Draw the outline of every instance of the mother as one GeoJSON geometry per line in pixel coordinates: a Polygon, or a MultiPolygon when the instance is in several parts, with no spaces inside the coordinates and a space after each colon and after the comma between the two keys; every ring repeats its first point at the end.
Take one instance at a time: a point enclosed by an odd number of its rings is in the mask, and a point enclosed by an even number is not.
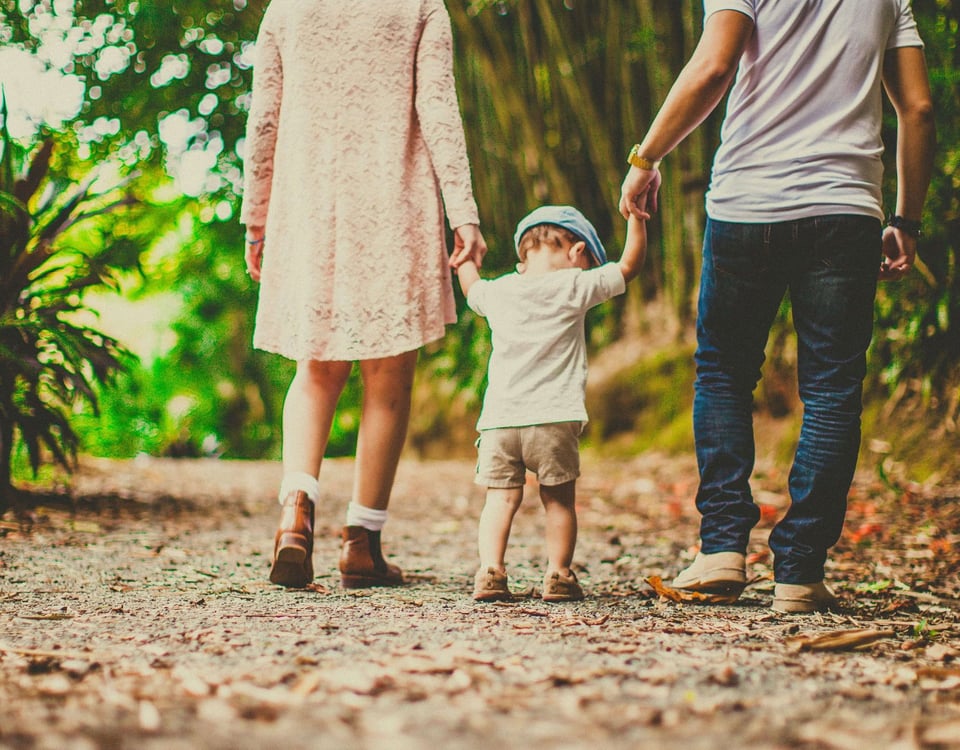
{"type": "Polygon", "coordinates": [[[247,227],[246,263],[249,275],[261,284],[253,345],[298,362],[283,409],[283,479],[279,495],[282,509],[269,580],[283,586],[302,587],[312,580],[313,523],[320,468],[338,400],[355,360],[359,362],[363,393],[353,496],[348,508],[339,566],[344,587],[400,585],[403,573],[383,559],[379,540],[407,427],[418,348],[441,337],[456,317],[449,265],[469,257],[480,263],[487,249],[479,229],[454,78],[450,22],[442,0],[273,0],[265,12],[257,39],[253,90],[245,149],[245,181],[241,220],[247,227]],[[455,238],[454,257],[448,260],[443,222],[444,206],[455,238]]]}

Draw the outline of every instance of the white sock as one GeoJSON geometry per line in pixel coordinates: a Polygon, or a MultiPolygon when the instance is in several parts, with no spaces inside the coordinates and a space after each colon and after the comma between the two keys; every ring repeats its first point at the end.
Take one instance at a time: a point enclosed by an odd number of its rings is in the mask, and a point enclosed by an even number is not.
{"type": "Polygon", "coordinates": [[[291,493],[299,491],[305,492],[310,500],[316,503],[319,499],[319,483],[317,477],[304,472],[286,472],[283,477],[278,498],[280,504],[282,505],[286,497],[291,493]]]}
{"type": "Polygon", "coordinates": [[[382,510],[369,508],[360,505],[354,502],[350,502],[347,509],[347,515],[346,526],[360,526],[371,531],[380,531],[386,523],[388,513],[386,509],[382,510]]]}

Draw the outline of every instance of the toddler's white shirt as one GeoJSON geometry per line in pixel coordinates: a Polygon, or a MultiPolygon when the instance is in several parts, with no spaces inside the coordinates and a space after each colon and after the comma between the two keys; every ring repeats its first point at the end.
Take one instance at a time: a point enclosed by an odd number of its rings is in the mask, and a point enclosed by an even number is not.
{"type": "Polygon", "coordinates": [[[488,368],[488,382],[477,430],[571,421],[588,421],[584,401],[587,371],[584,321],[587,310],[625,291],[625,282],[618,263],[608,263],[590,270],[566,269],[535,275],[512,273],[495,279],[478,281],[471,286],[467,301],[469,307],[487,320],[491,330],[493,346],[488,368]]]}

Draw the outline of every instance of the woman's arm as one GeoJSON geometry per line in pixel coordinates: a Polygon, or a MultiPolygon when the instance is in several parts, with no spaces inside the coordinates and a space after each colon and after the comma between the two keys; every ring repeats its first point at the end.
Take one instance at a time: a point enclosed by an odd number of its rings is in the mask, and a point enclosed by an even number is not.
{"type": "Polygon", "coordinates": [[[269,6],[259,31],[254,54],[251,104],[247,120],[243,159],[244,163],[244,186],[240,222],[251,227],[263,227],[266,223],[274,166],[274,160],[283,88],[283,74],[282,63],[271,11],[269,6]]]}
{"type": "Polygon", "coordinates": [[[471,176],[453,69],[453,41],[449,17],[442,0],[431,0],[417,49],[416,66],[416,111],[440,187],[446,212],[451,228],[479,224],[479,217],[472,189],[471,176]]]}

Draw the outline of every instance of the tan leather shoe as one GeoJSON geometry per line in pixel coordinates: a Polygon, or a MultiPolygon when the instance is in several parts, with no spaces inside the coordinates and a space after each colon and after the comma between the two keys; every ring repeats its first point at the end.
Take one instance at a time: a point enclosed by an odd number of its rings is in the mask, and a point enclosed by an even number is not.
{"type": "Polygon", "coordinates": [[[482,602],[495,601],[508,601],[513,598],[508,586],[508,578],[506,573],[491,567],[481,568],[476,572],[473,596],[473,600],[482,602]]]}
{"type": "Polygon", "coordinates": [[[797,584],[775,583],[774,596],[772,610],[783,613],[809,613],[829,610],[837,608],[838,600],[830,588],[822,581],[810,584],[797,584]]]}
{"type": "Polygon", "coordinates": [[[401,569],[395,565],[387,563],[382,555],[379,531],[372,531],[360,526],[345,526],[342,530],[342,544],[339,565],[341,576],[341,583],[344,588],[390,587],[403,585],[404,581],[401,569]]]}
{"type": "Polygon", "coordinates": [[[672,582],[672,588],[711,594],[728,594],[739,596],[746,584],[746,575],[745,554],[727,551],[709,554],[698,553],[693,563],[681,572],[672,582]]]}
{"type": "Polygon", "coordinates": [[[584,599],[584,593],[574,573],[571,569],[569,576],[565,575],[558,571],[548,571],[545,575],[542,596],[542,602],[556,602],[579,601],[584,599]]]}
{"type": "Polygon", "coordinates": [[[314,575],[312,560],[314,517],[314,504],[303,490],[289,494],[283,502],[280,523],[276,533],[273,563],[270,575],[270,582],[288,587],[301,588],[312,582],[314,575]]]}

